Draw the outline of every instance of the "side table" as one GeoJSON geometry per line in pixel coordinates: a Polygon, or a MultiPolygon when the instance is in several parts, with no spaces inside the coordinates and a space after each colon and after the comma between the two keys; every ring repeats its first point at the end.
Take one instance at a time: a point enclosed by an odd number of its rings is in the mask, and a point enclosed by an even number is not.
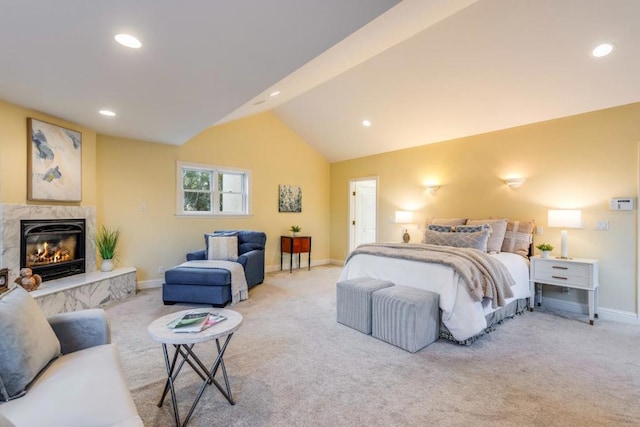
{"type": "Polygon", "coordinates": [[[176,426],[185,426],[191,417],[207,385],[213,384],[231,404],[235,404],[232,395],[223,357],[232,336],[242,323],[243,318],[240,313],[227,309],[190,309],[168,314],[153,321],[148,327],[148,334],[155,341],[161,343],[167,372],[167,380],[158,406],[161,407],[169,390],[170,390],[176,426]],[[174,383],[185,362],[194,370],[203,381],[202,385],[187,415],[181,424],[180,420],[174,383]],[[175,332],[166,326],[170,321],[193,311],[206,311],[216,312],[226,317],[227,319],[200,332],[195,333],[175,332]],[[209,342],[215,340],[217,355],[211,368],[207,368],[193,350],[195,344],[209,342]],[[224,390],[215,378],[218,368],[222,370],[225,386],[224,390]],[[175,350],[170,361],[167,345],[173,345],[175,350]],[[226,337],[221,346],[220,339],[226,337]]]}
{"type": "Polygon", "coordinates": [[[311,258],[311,236],[281,236],[281,271],[283,264],[283,254],[287,253],[291,254],[290,261],[290,272],[292,272],[293,258],[294,254],[298,254],[298,265],[300,269],[301,253],[308,252],[308,270],[310,270],[311,258]]]}
{"type": "MultiPolygon", "coordinates": [[[[598,260],[593,259],[577,258],[566,259],[560,258],[543,258],[539,256],[531,256],[530,279],[530,311],[533,311],[536,297],[536,283],[584,290],[588,292],[589,324],[594,325],[594,319],[598,317],[597,311],[598,307],[599,288],[598,271],[598,260]]],[[[540,287],[539,292],[539,301],[538,305],[542,305],[542,290],[540,287]]]]}

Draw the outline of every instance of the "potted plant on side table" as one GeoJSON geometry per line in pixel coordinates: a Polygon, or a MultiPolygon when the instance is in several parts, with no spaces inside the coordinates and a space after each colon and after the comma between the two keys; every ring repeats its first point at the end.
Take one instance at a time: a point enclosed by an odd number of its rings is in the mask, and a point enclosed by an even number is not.
{"type": "Polygon", "coordinates": [[[554,248],[553,245],[546,243],[541,243],[536,246],[537,249],[541,251],[541,257],[543,258],[547,258],[550,256],[551,252],[554,248]]]}
{"type": "Polygon", "coordinates": [[[120,235],[119,229],[110,229],[102,225],[98,232],[96,233],[94,240],[96,247],[102,259],[101,271],[105,272],[112,271],[114,267],[113,260],[116,254],[116,250],[120,235]]]}
{"type": "Polygon", "coordinates": [[[301,231],[301,227],[297,225],[292,225],[290,228],[290,230],[292,237],[295,237],[297,233],[301,231]]]}

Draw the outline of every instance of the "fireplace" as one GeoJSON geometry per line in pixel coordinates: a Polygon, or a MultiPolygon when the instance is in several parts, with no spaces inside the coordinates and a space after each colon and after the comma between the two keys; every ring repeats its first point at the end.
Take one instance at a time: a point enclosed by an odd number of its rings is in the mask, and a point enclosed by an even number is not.
{"type": "Polygon", "coordinates": [[[79,274],[85,272],[85,219],[38,219],[36,220],[21,220],[20,268],[31,268],[34,274],[38,274],[42,276],[43,281],[79,274]]]}

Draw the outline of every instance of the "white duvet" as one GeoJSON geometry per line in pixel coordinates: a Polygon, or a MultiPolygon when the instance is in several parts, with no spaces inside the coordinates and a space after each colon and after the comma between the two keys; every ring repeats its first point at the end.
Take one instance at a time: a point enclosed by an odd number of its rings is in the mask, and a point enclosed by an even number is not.
{"type": "MultiPolygon", "coordinates": [[[[436,292],[441,296],[439,304],[442,311],[442,320],[456,340],[463,341],[482,332],[487,326],[485,316],[494,311],[489,300],[478,302],[472,300],[465,284],[457,273],[450,267],[438,264],[427,263],[365,254],[357,254],[352,257],[344,267],[339,280],[344,280],[360,277],[370,277],[392,281],[397,285],[409,286],[436,292]]],[[[515,281],[515,285],[511,288],[514,294],[513,298],[506,299],[507,304],[516,299],[529,297],[529,271],[528,262],[522,256],[506,252],[490,255],[505,265],[515,281]]]]}

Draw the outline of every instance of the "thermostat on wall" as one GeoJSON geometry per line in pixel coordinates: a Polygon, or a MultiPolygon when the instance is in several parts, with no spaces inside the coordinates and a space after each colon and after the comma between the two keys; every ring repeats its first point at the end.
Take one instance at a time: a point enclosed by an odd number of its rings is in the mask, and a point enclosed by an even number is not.
{"type": "Polygon", "coordinates": [[[634,200],[633,198],[612,198],[610,202],[610,210],[633,210],[635,205],[634,200]]]}

